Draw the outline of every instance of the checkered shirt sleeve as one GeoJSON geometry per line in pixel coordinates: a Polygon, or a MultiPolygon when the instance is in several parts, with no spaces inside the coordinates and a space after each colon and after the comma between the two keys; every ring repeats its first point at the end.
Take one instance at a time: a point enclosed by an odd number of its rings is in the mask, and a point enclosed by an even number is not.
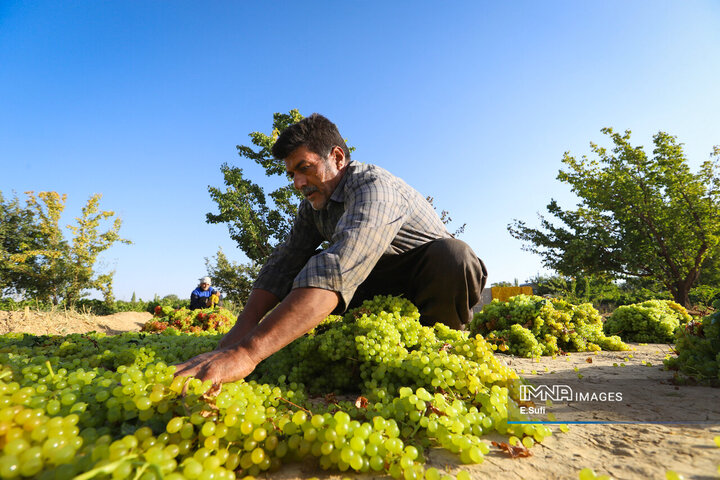
{"type": "Polygon", "coordinates": [[[407,200],[399,189],[375,176],[367,176],[353,191],[354,195],[345,198],[345,211],[338,222],[329,248],[309,259],[307,263],[294,280],[293,288],[310,287],[322,288],[338,292],[342,300],[335,312],[344,311],[359,285],[367,278],[377,262],[389,247],[403,225],[408,211],[407,200]]]}

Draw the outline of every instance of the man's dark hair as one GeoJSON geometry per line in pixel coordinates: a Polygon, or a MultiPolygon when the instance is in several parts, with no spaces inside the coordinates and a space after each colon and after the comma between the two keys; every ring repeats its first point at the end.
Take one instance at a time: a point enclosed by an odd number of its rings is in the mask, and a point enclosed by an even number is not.
{"type": "Polygon", "coordinates": [[[346,159],[350,160],[350,153],[335,124],[320,114],[314,113],[313,114],[288,127],[282,132],[272,148],[272,153],[275,158],[282,160],[286,158],[297,148],[304,145],[312,152],[323,158],[327,157],[335,146],[342,147],[346,159]]]}

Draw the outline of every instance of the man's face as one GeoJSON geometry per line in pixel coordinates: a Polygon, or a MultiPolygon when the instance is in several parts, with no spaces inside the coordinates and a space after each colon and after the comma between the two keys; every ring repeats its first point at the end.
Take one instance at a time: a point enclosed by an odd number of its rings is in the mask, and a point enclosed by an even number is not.
{"type": "Polygon", "coordinates": [[[209,289],[210,285],[207,283],[201,283],[200,286],[203,291],[207,291],[209,289]]]}
{"type": "Polygon", "coordinates": [[[325,159],[313,152],[303,145],[292,151],[285,160],[286,168],[288,175],[293,181],[294,185],[309,201],[314,210],[320,210],[324,208],[341,179],[344,172],[345,163],[344,152],[340,147],[334,147],[329,156],[325,159]]]}

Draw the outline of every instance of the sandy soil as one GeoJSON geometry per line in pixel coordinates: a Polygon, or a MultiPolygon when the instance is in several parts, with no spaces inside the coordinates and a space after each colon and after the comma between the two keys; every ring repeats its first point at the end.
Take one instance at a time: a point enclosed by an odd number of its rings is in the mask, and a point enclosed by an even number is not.
{"type": "Polygon", "coordinates": [[[114,334],[131,331],[139,331],[146,322],[152,318],[152,314],[145,312],[124,312],[106,316],[97,316],[70,311],[40,312],[26,309],[22,311],[0,311],[0,334],[11,332],[21,332],[39,335],[64,335],[72,333],[86,333],[94,330],[99,333],[114,334]]]}
{"type": "MultiPolygon", "coordinates": [[[[533,417],[545,421],[550,413],[562,422],[614,422],[599,424],[571,424],[569,432],[563,433],[553,425],[554,435],[532,448],[532,457],[513,459],[494,447],[481,465],[462,466],[457,458],[439,449],[429,452],[429,465],[450,473],[466,468],[474,479],[577,479],[579,470],[589,467],[599,474],[607,474],[616,479],[664,479],[666,471],[672,470],[691,480],[719,479],[720,449],[713,443],[713,437],[720,435],[720,389],[696,386],[680,386],[672,384],[672,372],[663,370],[662,361],[671,351],[668,345],[636,345],[628,352],[573,353],[565,357],[544,358],[539,361],[503,356],[507,363],[536,385],[565,385],[575,394],[611,395],[616,401],[561,401],[550,405],[537,401],[535,407],[545,406],[546,414],[533,417]]],[[[15,331],[39,334],[62,334],[95,331],[111,334],[126,331],[138,331],[151,314],[131,312],[99,317],[58,312],[52,314],[28,311],[22,312],[0,312],[0,334],[15,331]]],[[[316,469],[310,463],[288,466],[268,478],[287,480],[313,478],[339,480],[346,475],[328,474],[316,469]]],[[[491,436],[488,440],[507,441],[501,436],[491,436]]],[[[359,474],[362,479],[386,478],[359,474]]]]}

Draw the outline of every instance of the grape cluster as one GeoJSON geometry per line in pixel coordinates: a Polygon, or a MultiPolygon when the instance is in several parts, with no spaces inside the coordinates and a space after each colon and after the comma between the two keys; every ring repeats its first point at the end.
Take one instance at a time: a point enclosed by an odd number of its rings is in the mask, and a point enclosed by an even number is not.
{"type": "MultiPolygon", "coordinates": [[[[159,334],[131,333],[110,337],[100,334],[40,337],[24,334],[7,334],[0,339],[0,478],[79,479],[99,478],[180,479],[226,479],[250,477],[281,468],[282,464],[313,458],[320,468],[345,471],[386,473],[397,479],[445,479],[437,469],[424,467],[426,449],[439,446],[456,454],[463,463],[481,463],[490,446],[481,436],[493,432],[521,438],[527,447],[551,434],[546,425],[508,424],[508,420],[524,420],[517,403],[520,380],[515,372],[497,361],[485,339],[441,326],[423,327],[413,304],[399,298],[379,297],[342,317],[333,317],[259,365],[251,378],[216,387],[196,379],[174,378],[173,364],[215,347],[220,335],[182,333],[170,328],[159,334]]],[[[465,471],[456,478],[468,478],[465,471]]]]}
{"type": "Polygon", "coordinates": [[[546,299],[541,297],[521,294],[510,298],[506,303],[496,299],[484,306],[483,310],[475,315],[470,325],[470,333],[480,334],[499,351],[525,357],[534,357],[572,351],[626,350],[628,348],[618,336],[605,337],[601,315],[591,304],[574,305],[560,299],[546,299]]]}
{"type": "Polygon", "coordinates": [[[717,310],[713,314],[706,316],[700,321],[692,321],[678,329],[675,342],[675,351],[677,356],[666,359],[664,363],[669,368],[677,371],[684,376],[689,377],[699,382],[716,386],[720,384],[720,300],[713,305],[717,310]]]}
{"type": "Polygon", "coordinates": [[[142,330],[148,332],[161,332],[169,328],[182,332],[197,333],[203,332],[218,333],[227,333],[236,322],[236,318],[229,310],[219,307],[215,308],[199,309],[191,310],[187,308],[174,309],[168,306],[157,306],[154,311],[153,318],[144,325],[142,330]]]}
{"type": "Polygon", "coordinates": [[[616,335],[627,341],[653,343],[673,343],[675,332],[682,326],[692,320],[685,308],[675,302],[667,300],[650,300],[640,303],[618,307],[607,320],[604,325],[604,332],[616,335]]]}

